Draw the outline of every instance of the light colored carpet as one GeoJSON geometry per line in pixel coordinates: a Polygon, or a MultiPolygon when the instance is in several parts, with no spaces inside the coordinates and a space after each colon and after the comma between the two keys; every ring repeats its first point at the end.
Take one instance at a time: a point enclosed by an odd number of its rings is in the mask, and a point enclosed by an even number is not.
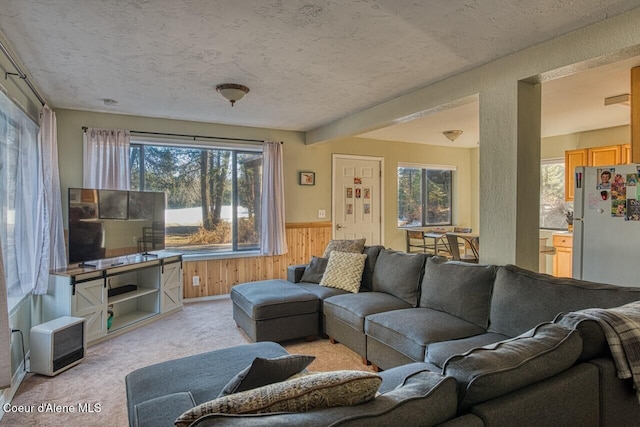
{"type": "MultiPolygon", "coordinates": [[[[229,299],[219,300],[186,304],[183,310],[159,320],[96,345],[89,348],[84,362],[54,377],[28,374],[11,403],[15,405],[34,406],[34,413],[5,413],[0,426],[128,426],[124,378],[130,372],[141,367],[172,359],[222,348],[245,344],[251,341],[235,324],[232,318],[232,305],[229,299]],[[52,404],[73,408],[76,412],[38,412],[39,404],[52,404]],[[78,412],[78,404],[99,404],[101,412],[78,412]]],[[[362,363],[360,356],[340,344],[332,345],[325,338],[314,341],[297,340],[283,343],[284,347],[291,353],[316,355],[316,359],[307,369],[315,371],[325,371],[341,369],[372,370],[362,363]]]]}

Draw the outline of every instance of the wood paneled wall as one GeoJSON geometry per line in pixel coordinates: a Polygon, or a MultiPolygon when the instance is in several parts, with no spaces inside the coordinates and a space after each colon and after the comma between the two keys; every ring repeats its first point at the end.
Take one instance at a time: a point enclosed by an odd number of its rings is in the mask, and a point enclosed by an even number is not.
{"type": "Polygon", "coordinates": [[[286,225],[286,235],[288,247],[288,253],[284,255],[217,259],[198,261],[185,261],[183,265],[184,271],[184,298],[193,298],[228,294],[234,285],[245,282],[278,278],[286,279],[288,266],[308,263],[312,256],[321,256],[330,240],[332,235],[331,222],[321,222],[317,223],[295,223],[286,225]],[[200,286],[192,286],[192,279],[195,275],[200,277],[200,286]]]}

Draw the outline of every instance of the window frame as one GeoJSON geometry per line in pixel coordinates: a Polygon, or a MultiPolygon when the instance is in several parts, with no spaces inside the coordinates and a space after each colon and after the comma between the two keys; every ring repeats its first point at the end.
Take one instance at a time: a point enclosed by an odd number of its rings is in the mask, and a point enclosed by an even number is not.
{"type": "MultiPolygon", "coordinates": [[[[449,226],[453,224],[453,216],[454,212],[453,203],[454,174],[457,170],[457,166],[449,165],[421,164],[412,163],[399,162],[397,168],[397,172],[402,168],[421,169],[421,190],[420,194],[421,198],[420,202],[421,206],[421,225],[417,225],[421,227],[449,226]],[[449,221],[445,223],[430,223],[427,221],[428,217],[428,178],[427,176],[429,171],[449,171],[450,173],[448,197],[449,201],[449,221]]],[[[399,206],[400,200],[400,188],[397,180],[397,199],[398,217],[400,211],[399,206]]],[[[416,225],[398,225],[398,228],[402,229],[416,227],[416,225]]],[[[399,179],[399,172],[397,174],[399,179]]]]}
{"type": "Polygon", "coordinates": [[[563,200],[567,203],[571,204],[571,209],[573,212],[573,202],[569,201],[566,201],[566,194],[564,194],[565,188],[564,181],[566,178],[566,159],[563,157],[555,157],[549,158],[541,159],[540,166],[541,170],[540,181],[540,197],[539,228],[543,230],[556,231],[568,231],[568,225],[565,221],[564,227],[551,227],[542,225],[543,194],[542,194],[544,187],[542,181],[543,174],[542,173],[542,169],[545,165],[560,164],[564,165],[564,171],[563,180],[561,188],[563,193],[563,200]]]}
{"type": "MultiPolygon", "coordinates": [[[[183,253],[183,259],[205,259],[221,257],[234,257],[251,256],[260,252],[260,237],[254,247],[244,249],[240,247],[238,223],[238,211],[239,189],[237,185],[239,168],[238,161],[238,154],[254,153],[263,155],[263,146],[253,141],[226,142],[212,138],[207,144],[194,138],[189,140],[151,136],[139,136],[131,134],[130,149],[138,148],[140,157],[140,167],[138,171],[140,175],[139,189],[147,191],[161,191],[157,189],[144,189],[145,183],[143,173],[145,173],[144,150],[147,146],[163,147],[181,149],[222,150],[231,152],[230,167],[232,191],[230,195],[231,203],[231,240],[229,249],[217,251],[204,249],[201,251],[190,249],[190,246],[169,247],[165,249],[183,253]]],[[[131,175],[134,171],[133,160],[130,160],[131,175]]],[[[261,215],[256,215],[256,221],[260,219],[261,215]]]]}

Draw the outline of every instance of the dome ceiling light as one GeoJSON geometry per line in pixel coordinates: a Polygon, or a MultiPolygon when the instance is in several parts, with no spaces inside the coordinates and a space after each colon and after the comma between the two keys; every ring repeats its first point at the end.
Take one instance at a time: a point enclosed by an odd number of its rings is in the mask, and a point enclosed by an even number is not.
{"type": "Polygon", "coordinates": [[[224,83],[216,86],[216,91],[222,96],[230,102],[232,107],[234,106],[235,102],[241,99],[249,92],[249,88],[243,85],[231,83],[224,83]]]}
{"type": "Polygon", "coordinates": [[[452,142],[453,142],[464,132],[461,130],[447,130],[442,132],[444,136],[452,142]]]}

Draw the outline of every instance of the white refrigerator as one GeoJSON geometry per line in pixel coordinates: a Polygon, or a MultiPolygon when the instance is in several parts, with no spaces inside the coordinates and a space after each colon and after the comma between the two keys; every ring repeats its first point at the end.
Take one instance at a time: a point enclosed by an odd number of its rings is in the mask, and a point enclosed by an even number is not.
{"type": "Polygon", "coordinates": [[[640,193],[638,186],[639,164],[590,167],[576,167],[575,174],[574,217],[572,273],[574,278],[598,282],[627,286],[640,286],[640,193]]]}

